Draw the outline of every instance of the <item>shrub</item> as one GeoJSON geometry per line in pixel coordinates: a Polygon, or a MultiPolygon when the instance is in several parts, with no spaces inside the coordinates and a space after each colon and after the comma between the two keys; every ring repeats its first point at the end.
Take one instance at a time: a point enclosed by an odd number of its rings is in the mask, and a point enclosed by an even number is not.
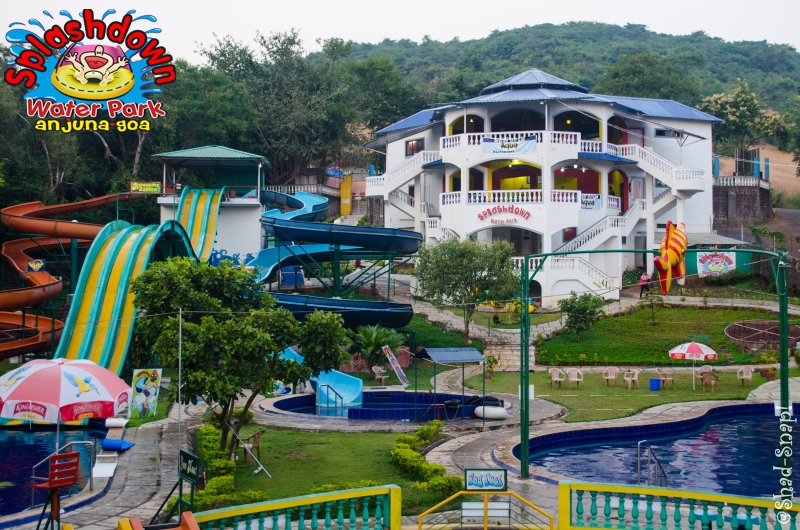
{"type": "Polygon", "coordinates": [[[236,465],[235,461],[224,458],[216,458],[204,464],[204,468],[208,477],[213,480],[216,477],[221,478],[225,476],[234,476],[236,465]]]}
{"type": "Polygon", "coordinates": [[[208,494],[213,494],[220,495],[232,493],[234,492],[235,488],[233,475],[227,475],[223,476],[218,476],[208,480],[203,491],[204,491],[208,494]]]}
{"type": "Polygon", "coordinates": [[[395,444],[404,444],[410,447],[416,447],[419,443],[419,438],[412,434],[402,434],[397,436],[395,444]]]}
{"type": "MultiPolygon", "coordinates": [[[[194,511],[199,512],[231,506],[235,506],[247,504],[251,504],[270,500],[268,495],[261,491],[249,491],[235,492],[224,494],[219,494],[209,493],[208,490],[200,490],[195,493],[194,502],[194,511]]],[[[177,497],[172,497],[167,504],[167,510],[169,510],[177,503],[177,497]]]]}
{"type": "Polygon", "coordinates": [[[335,491],[372,487],[379,486],[379,482],[372,480],[361,480],[357,482],[344,482],[333,484],[324,484],[320,486],[313,487],[311,490],[311,494],[325,493],[335,491]]]}
{"type": "Polygon", "coordinates": [[[436,491],[440,493],[445,497],[449,497],[460,491],[462,491],[464,487],[463,479],[458,476],[437,476],[428,481],[426,489],[436,491]]]}
{"type": "Polygon", "coordinates": [[[423,445],[427,445],[435,439],[439,434],[444,423],[439,420],[433,420],[426,426],[422,426],[415,431],[416,436],[423,445]]]}

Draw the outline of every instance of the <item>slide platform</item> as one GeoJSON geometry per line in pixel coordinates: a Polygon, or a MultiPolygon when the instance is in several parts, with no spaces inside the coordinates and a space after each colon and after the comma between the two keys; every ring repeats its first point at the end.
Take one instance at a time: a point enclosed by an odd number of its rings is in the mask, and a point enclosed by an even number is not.
{"type": "MultiPolygon", "coordinates": [[[[337,370],[331,370],[331,371],[320,373],[318,377],[312,378],[311,380],[317,394],[317,404],[325,405],[326,403],[332,406],[344,402],[344,407],[361,405],[363,394],[363,380],[341,372],[337,370]],[[332,392],[331,392],[323,385],[327,385],[335,390],[341,397],[341,399],[332,392]]],[[[304,358],[293,349],[289,347],[281,352],[281,358],[293,360],[299,364],[303,364],[304,358]]]]}

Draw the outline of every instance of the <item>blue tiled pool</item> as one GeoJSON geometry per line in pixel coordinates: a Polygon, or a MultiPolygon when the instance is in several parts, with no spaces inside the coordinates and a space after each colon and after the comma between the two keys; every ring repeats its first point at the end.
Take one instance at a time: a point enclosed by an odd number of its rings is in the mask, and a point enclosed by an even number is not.
{"type": "MultiPolygon", "coordinates": [[[[456,410],[433,406],[434,396],[427,392],[412,392],[386,391],[384,392],[363,392],[362,404],[346,408],[345,412],[348,419],[357,420],[397,421],[405,420],[414,421],[429,421],[437,418],[446,421],[463,417],[471,417],[476,407],[468,405],[456,410]]],[[[303,394],[278,401],[273,405],[279,409],[289,412],[317,415],[315,395],[311,394],[303,394]]],[[[456,400],[461,401],[462,396],[458,394],[449,394],[437,393],[436,398],[436,403],[440,404],[450,400],[456,400]]],[[[341,416],[340,412],[330,408],[330,416],[341,416]]],[[[327,415],[326,407],[322,407],[321,415],[327,415]]]]}
{"type": "MultiPolygon", "coordinates": [[[[51,454],[55,447],[55,430],[3,429],[0,433],[0,516],[19,512],[31,507],[30,477],[33,466],[51,454]]],[[[106,433],[102,430],[70,429],[59,432],[59,440],[61,446],[70,441],[97,440],[96,453],[106,433]]],[[[80,491],[88,484],[90,467],[90,451],[88,446],[80,445],[73,449],[81,452],[81,472],[77,486],[73,487],[72,493],[80,491]]],[[[40,505],[46,500],[46,491],[36,491],[36,504],[40,505]]],[[[48,467],[44,463],[37,471],[37,476],[46,476],[48,467]]],[[[67,494],[66,489],[61,495],[67,494]]]]}
{"type": "MultiPolygon", "coordinates": [[[[713,409],[700,418],[674,424],[585,430],[533,438],[530,445],[531,465],[539,469],[581,480],[597,482],[635,484],[637,477],[637,441],[647,439],[668,475],[669,487],[682,489],[719,492],[749,496],[765,497],[777,492],[779,476],[771,467],[780,465],[773,451],[778,447],[779,423],[771,405],[738,405],[713,409]]],[[[518,446],[514,452],[518,457],[518,446]]]]}

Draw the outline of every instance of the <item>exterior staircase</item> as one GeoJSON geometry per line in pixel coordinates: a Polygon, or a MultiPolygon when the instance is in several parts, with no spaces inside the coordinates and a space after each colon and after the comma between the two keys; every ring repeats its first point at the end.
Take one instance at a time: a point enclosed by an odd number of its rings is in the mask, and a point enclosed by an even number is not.
{"type": "Polygon", "coordinates": [[[674,190],[684,192],[684,194],[690,195],[705,189],[704,170],[680,168],[659,155],[638,145],[619,145],[607,144],[608,153],[636,161],[639,167],[674,190]]]}
{"type": "Polygon", "coordinates": [[[367,186],[367,196],[375,196],[379,194],[383,195],[385,200],[388,200],[389,193],[397,189],[411,180],[421,171],[423,164],[435,161],[441,158],[439,151],[421,151],[414,156],[406,160],[380,176],[370,177],[366,178],[367,186]]]}

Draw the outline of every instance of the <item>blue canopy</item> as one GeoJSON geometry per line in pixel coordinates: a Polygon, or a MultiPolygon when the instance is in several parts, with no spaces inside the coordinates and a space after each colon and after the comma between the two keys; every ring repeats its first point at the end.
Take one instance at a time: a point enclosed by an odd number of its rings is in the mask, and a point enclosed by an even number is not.
{"type": "Polygon", "coordinates": [[[463,348],[425,348],[415,356],[420,359],[430,358],[434,363],[483,363],[485,360],[484,356],[475,348],[471,347],[463,348]]]}

